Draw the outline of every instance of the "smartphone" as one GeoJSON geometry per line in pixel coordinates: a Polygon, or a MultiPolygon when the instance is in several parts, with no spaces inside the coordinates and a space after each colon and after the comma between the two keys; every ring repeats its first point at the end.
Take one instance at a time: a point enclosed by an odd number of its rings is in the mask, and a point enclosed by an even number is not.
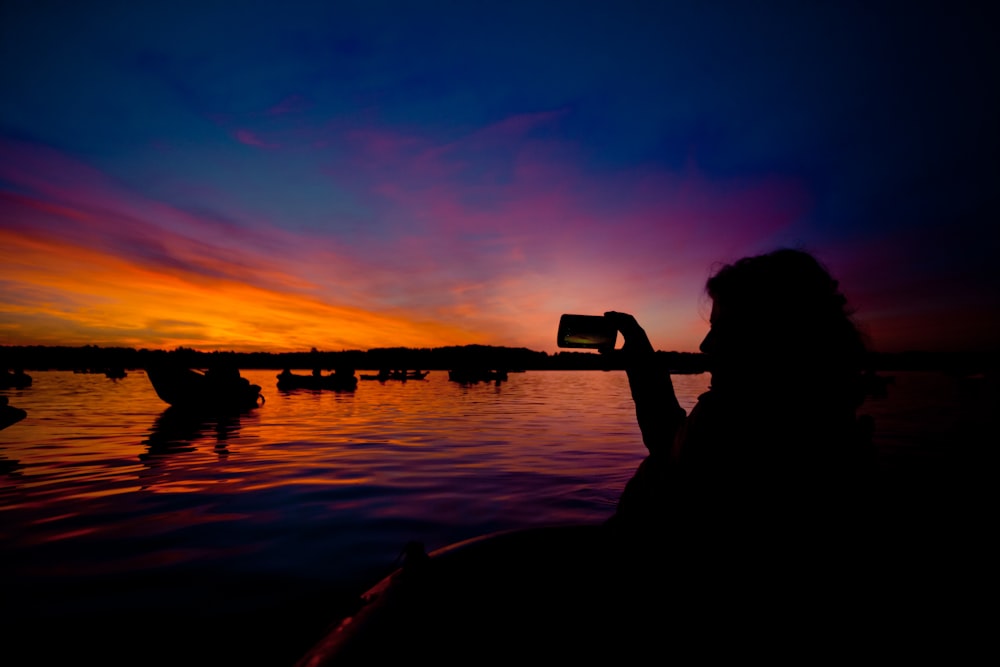
{"type": "Polygon", "coordinates": [[[560,319],[557,336],[557,345],[561,348],[590,348],[594,349],[604,347],[614,348],[617,340],[617,330],[609,320],[602,315],[563,314],[560,319]]]}

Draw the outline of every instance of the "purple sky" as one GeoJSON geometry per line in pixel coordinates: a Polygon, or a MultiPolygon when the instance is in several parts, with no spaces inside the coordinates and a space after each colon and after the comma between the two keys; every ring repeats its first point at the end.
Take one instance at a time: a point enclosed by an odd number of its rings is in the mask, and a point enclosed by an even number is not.
{"type": "Polygon", "coordinates": [[[244,2],[5,2],[0,9],[0,345],[53,344],[252,350],[364,349],[394,345],[417,347],[479,343],[555,351],[555,330],[561,313],[633,312],[658,349],[695,351],[708,326],[704,281],[717,264],[786,245],[811,250],[834,272],[877,350],[997,350],[1000,339],[998,89],[996,20],[960,2],[919,3],[665,2],[281,2],[262,10],[244,2]]]}

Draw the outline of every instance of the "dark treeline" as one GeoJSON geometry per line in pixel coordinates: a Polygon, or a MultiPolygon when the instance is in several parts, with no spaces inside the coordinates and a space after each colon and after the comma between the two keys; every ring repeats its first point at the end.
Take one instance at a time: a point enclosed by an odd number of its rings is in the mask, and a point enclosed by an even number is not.
{"type": "MultiPolygon", "coordinates": [[[[80,347],[52,346],[0,346],[0,362],[6,369],[100,371],[112,368],[139,369],[166,363],[195,368],[207,368],[222,363],[232,364],[241,369],[319,369],[330,370],[340,367],[369,370],[390,369],[447,370],[470,367],[515,371],[522,370],[584,370],[589,369],[618,370],[617,359],[589,351],[569,351],[552,354],[521,348],[475,345],[428,348],[378,348],[367,350],[289,352],[283,353],[218,351],[206,352],[182,347],[169,351],[87,345],[80,347]]],[[[702,355],[690,353],[660,352],[664,365],[675,372],[696,373],[705,371],[702,355]]]]}
{"type": "MultiPolygon", "coordinates": [[[[284,353],[219,351],[207,352],[182,347],[169,351],[88,345],[79,347],[61,346],[0,346],[0,363],[5,369],[99,371],[116,368],[139,369],[166,363],[196,368],[208,368],[221,362],[230,363],[241,369],[334,369],[340,367],[369,370],[390,369],[449,370],[456,368],[473,367],[509,370],[621,370],[620,360],[591,351],[564,351],[554,354],[510,347],[474,345],[427,348],[378,348],[367,350],[288,352],[284,353]]],[[[996,369],[997,354],[907,352],[903,353],[872,353],[869,367],[877,371],[929,370],[962,373],[974,373],[996,369]]],[[[700,373],[706,370],[703,354],[659,351],[658,355],[664,367],[675,373],[700,373]]]]}

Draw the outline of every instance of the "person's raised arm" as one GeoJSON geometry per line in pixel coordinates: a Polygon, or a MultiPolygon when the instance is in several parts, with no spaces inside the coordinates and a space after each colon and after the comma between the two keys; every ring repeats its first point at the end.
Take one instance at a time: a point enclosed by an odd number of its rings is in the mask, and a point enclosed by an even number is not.
{"type": "Polygon", "coordinates": [[[623,357],[636,412],[637,419],[644,443],[650,453],[658,452],[669,454],[672,447],[674,436],[687,415],[676,398],[669,371],[658,365],[655,353],[646,333],[631,314],[609,311],[604,314],[622,335],[624,342],[621,350],[601,349],[602,354],[618,354],[623,357]]]}

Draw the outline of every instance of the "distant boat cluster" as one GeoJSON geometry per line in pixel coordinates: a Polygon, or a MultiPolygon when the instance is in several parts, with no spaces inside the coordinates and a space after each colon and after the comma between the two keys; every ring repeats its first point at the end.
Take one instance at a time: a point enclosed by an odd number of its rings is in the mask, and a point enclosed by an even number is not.
{"type": "MultiPolygon", "coordinates": [[[[159,398],[173,407],[213,412],[241,412],[255,408],[264,402],[262,387],[241,376],[239,370],[231,366],[213,368],[203,372],[183,367],[164,366],[147,368],[147,376],[159,398]]],[[[275,376],[278,391],[310,390],[315,391],[355,391],[360,380],[385,382],[394,381],[422,381],[429,375],[429,371],[406,369],[382,369],[378,373],[357,375],[353,368],[339,368],[327,373],[317,368],[310,374],[295,373],[287,368],[275,376]]],[[[462,368],[449,371],[449,380],[463,384],[485,382],[499,384],[508,379],[508,371],[501,369],[477,368],[462,368]]]]}
{"type": "Polygon", "coordinates": [[[402,381],[411,380],[420,380],[425,379],[429,372],[427,371],[398,369],[396,370],[382,369],[376,374],[362,374],[359,379],[366,380],[375,380],[383,382],[390,380],[398,380],[402,381]]]}
{"type": "MultiPolygon", "coordinates": [[[[256,408],[264,402],[263,388],[243,377],[235,366],[223,365],[202,371],[180,366],[166,364],[146,367],[146,374],[157,396],[172,407],[203,412],[238,413],[256,408]]],[[[355,391],[360,380],[385,382],[396,381],[403,382],[424,380],[431,372],[417,369],[381,369],[377,373],[357,375],[353,368],[339,368],[327,373],[317,368],[310,374],[297,374],[286,368],[276,376],[276,386],[279,391],[311,390],[355,391]]],[[[508,379],[507,369],[464,367],[448,371],[449,380],[460,384],[493,383],[498,385],[508,379]]],[[[0,388],[23,388],[31,386],[32,378],[21,369],[3,371],[0,388]]],[[[8,405],[7,397],[0,397],[4,399],[0,413],[0,428],[5,428],[24,418],[25,411],[8,405]]],[[[128,376],[124,368],[78,368],[75,373],[103,374],[107,377],[116,380],[128,376]]]]}
{"type": "MultiPolygon", "coordinates": [[[[146,374],[157,396],[170,406],[180,409],[221,414],[246,412],[264,403],[263,388],[241,376],[237,366],[222,364],[203,372],[174,364],[163,364],[146,367],[146,374]]],[[[293,373],[288,367],[276,375],[276,386],[279,391],[288,392],[301,390],[351,392],[356,390],[360,381],[396,382],[419,381],[426,379],[430,371],[400,368],[384,368],[375,373],[358,375],[353,368],[341,367],[325,373],[318,367],[309,374],[293,373]]],[[[508,379],[509,370],[472,365],[468,365],[448,370],[449,381],[465,385],[488,383],[499,385],[508,379]]],[[[872,398],[884,398],[894,378],[869,372],[865,376],[865,394],[872,398]]],[[[26,388],[32,385],[32,377],[20,369],[7,370],[0,376],[0,388],[26,388]]],[[[0,410],[0,430],[24,419],[25,411],[8,405],[7,397],[0,397],[4,400],[0,410]]],[[[102,374],[114,380],[127,377],[125,368],[102,368],[74,369],[76,373],[102,374]]]]}

